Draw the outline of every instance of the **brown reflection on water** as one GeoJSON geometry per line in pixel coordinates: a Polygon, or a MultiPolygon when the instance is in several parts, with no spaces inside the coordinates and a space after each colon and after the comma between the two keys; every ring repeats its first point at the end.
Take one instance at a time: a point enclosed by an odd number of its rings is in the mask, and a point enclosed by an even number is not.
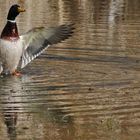
{"type": "Polygon", "coordinates": [[[52,46],[42,55],[23,70],[23,76],[19,78],[17,77],[0,77],[0,140],[19,140],[23,139],[58,140],[89,140],[93,139],[102,140],[135,140],[139,139],[140,130],[139,126],[140,122],[140,98],[139,94],[140,88],[140,76],[139,72],[140,68],[140,42],[140,13],[139,9],[140,5],[140,0],[120,0],[116,1],[112,0],[55,0],[51,1],[47,0],[4,0],[0,1],[0,32],[5,24],[8,10],[11,4],[18,3],[26,8],[27,12],[19,16],[17,20],[21,34],[36,26],[53,26],[64,23],[75,23],[76,30],[72,38],[60,44],[52,46]]]}

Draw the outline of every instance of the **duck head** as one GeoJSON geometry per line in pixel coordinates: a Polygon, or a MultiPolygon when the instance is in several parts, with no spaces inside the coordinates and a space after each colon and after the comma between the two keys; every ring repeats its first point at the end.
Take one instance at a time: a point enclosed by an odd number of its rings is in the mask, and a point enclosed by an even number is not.
{"type": "Polygon", "coordinates": [[[13,38],[17,40],[19,38],[18,31],[18,30],[15,19],[21,12],[25,12],[25,9],[22,9],[19,5],[15,4],[17,5],[12,5],[9,11],[7,18],[7,23],[4,28],[1,34],[0,38],[8,40],[11,40],[11,37],[13,41],[13,38]]]}
{"type": "Polygon", "coordinates": [[[15,20],[15,19],[21,12],[25,12],[25,9],[21,8],[19,5],[15,4],[16,5],[12,5],[9,11],[7,18],[9,20],[15,20]]]}

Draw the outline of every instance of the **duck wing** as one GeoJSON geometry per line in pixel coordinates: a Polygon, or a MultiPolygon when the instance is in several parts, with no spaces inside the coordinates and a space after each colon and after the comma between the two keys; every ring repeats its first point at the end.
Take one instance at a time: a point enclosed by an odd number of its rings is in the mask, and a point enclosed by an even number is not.
{"type": "Polygon", "coordinates": [[[20,68],[23,68],[30,62],[38,56],[47,48],[51,45],[54,44],[58,43],[64,40],[69,38],[72,34],[74,29],[73,24],[68,24],[70,25],[61,25],[57,27],[53,27],[47,28],[43,27],[33,28],[33,29],[29,31],[25,34],[21,36],[20,37],[23,43],[23,52],[20,63],[20,68]]]}

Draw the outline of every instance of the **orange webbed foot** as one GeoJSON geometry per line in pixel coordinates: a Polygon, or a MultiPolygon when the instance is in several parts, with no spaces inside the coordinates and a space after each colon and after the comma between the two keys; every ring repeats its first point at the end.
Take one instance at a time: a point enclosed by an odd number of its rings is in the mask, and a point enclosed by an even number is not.
{"type": "Polygon", "coordinates": [[[21,76],[22,74],[20,72],[14,71],[12,74],[12,75],[17,76],[21,76]]]}

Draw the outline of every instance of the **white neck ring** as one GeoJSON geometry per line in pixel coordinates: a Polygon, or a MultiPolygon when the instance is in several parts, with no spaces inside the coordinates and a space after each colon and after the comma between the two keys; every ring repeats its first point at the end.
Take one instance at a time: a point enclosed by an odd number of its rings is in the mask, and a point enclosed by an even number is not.
{"type": "Polygon", "coordinates": [[[16,23],[16,21],[14,20],[6,20],[12,23],[16,23]]]}

